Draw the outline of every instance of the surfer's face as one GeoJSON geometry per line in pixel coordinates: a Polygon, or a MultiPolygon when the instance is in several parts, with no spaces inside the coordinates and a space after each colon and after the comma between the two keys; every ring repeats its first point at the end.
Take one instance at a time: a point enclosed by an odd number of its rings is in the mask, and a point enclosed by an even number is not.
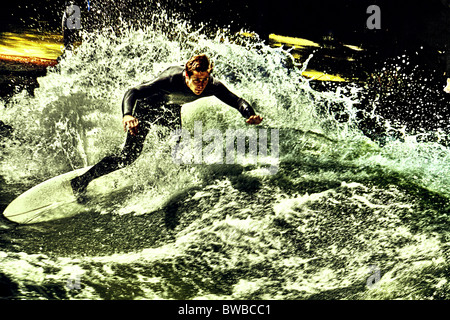
{"type": "Polygon", "coordinates": [[[207,85],[209,80],[209,76],[210,76],[208,72],[201,72],[193,71],[192,75],[190,77],[186,72],[186,83],[189,88],[195,93],[193,94],[199,95],[203,92],[207,85]]]}

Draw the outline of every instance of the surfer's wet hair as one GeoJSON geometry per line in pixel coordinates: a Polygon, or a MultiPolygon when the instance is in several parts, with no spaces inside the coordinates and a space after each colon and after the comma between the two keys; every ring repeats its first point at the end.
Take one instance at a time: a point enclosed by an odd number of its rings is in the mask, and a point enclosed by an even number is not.
{"type": "Polygon", "coordinates": [[[187,62],[185,67],[187,75],[190,77],[193,73],[194,71],[201,72],[206,72],[211,73],[213,69],[213,64],[210,60],[205,54],[200,54],[202,55],[196,55],[190,58],[187,62]]]}

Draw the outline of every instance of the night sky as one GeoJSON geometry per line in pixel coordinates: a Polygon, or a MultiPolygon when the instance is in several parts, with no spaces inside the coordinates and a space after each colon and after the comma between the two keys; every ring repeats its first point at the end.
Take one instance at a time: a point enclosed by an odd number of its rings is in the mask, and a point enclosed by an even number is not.
{"type": "MultiPolygon", "coordinates": [[[[421,1],[393,0],[349,0],[337,1],[325,0],[303,1],[247,1],[231,0],[227,1],[211,0],[172,1],[164,0],[156,0],[145,1],[147,8],[158,2],[170,11],[181,12],[187,17],[196,21],[205,21],[222,26],[230,26],[236,28],[246,27],[258,33],[262,36],[273,33],[318,39],[330,33],[341,40],[365,43],[372,42],[380,38],[385,41],[389,38],[401,45],[413,42],[423,42],[433,45],[441,46],[450,41],[450,8],[448,0],[426,0],[421,1]],[[365,12],[370,5],[378,5],[381,10],[381,30],[367,30],[366,22],[370,15],[365,12]]],[[[46,26],[55,29],[59,28],[63,9],[65,1],[43,1],[20,0],[2,4],[9,7],[1,11],[0,22],[0,30],[22,27],[34,26],[45,21],[46,26]]],[[[126,9],[142,7],[143,1],[131,0],[119,1],[126,9]]],[[[100,1],[93,0],[92,5],[100,1]]]]}

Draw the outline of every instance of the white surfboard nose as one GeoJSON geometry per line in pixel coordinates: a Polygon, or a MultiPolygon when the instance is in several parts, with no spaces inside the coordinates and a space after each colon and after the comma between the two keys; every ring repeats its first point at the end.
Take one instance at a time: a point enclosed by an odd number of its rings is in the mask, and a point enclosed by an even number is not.
{"type": "Polygon", "coordinates": [[[3,213],[5,217],[14,222],[28,224],[57,219],[62,217],[66,217],[70,210],[75,210],[75,214],[81,210],[82,206],[76,202],[76,198],[73,193],[70,183],[71,179],[86,172],[89,168],[82,168],[58,176],[50,179],[39,184],[25,192],[10,203],[3,213]],[[58,214],[55,212],[61,212],[58,214]]]}

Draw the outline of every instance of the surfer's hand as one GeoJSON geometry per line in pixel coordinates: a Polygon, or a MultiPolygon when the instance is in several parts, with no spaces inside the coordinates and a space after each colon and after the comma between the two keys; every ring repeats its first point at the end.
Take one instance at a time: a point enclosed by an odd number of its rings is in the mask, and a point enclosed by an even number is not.
{"type": "Polygon", "coordinates": [[[446,93],[450,93],[450,78],[448,78],[447,81],[447,85],[444,89],[444,90],[446,93]]]}
{"type": "Polygon", "coordinates": [[[126,115],[123,117],[122,124],[123,122],[124,131],[129,131],[131,135],[136,135],[138,132],[138,126],[139,122],[138,119],[130,115],[126,115]]]}
{"type": "Polygon", "coordinates": [[[254,124],[256,125],[261,123],[263,119],[261,116],[257,115],[253,115],[251,116],[245,121],[249,124],[254,124]]]}

